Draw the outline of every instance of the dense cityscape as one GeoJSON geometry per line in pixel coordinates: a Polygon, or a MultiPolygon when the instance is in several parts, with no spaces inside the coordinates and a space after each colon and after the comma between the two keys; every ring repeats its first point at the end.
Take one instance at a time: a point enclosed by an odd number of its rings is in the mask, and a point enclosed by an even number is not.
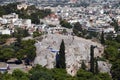
{"type": "Polygon", "coordinates": [[[4,0],[0,0],[0,80],[120,80],[120,0],[4,0]]]}

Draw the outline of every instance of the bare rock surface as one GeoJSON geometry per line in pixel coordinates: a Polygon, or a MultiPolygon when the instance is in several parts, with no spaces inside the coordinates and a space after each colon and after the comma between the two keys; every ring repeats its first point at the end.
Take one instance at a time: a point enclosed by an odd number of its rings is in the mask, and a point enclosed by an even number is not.
{"type": "Polygon", "coordinates": [[[104,73],[105,72],[106,72],[110,74],[110,69],[112,65],[107,62],[103,61],[98,61],[98,67],[99,71],[104,73]]]}
{"type": "MultiPolygon", "coordinates": [[[[95,53],[94,57],[98,57],[97,56],[101,57],[102,53],[103,55],[104,47],[102,45],[96,42],[90,41],[92,40],[88,40],[75,36],[68,35],[66,36],[67,35],[53,34],[49,34],[42,37],[44,38],[40,41],[38,41],[35,45],[37,50],[36,51],[37,55],[35,60],[34,63],[35,64],[39,64],[48,68],[54,68],[56,59],[56,53],[59,52],[60,45],[63,38],[65,45],[66,61],[66,69],[68,73],[74,76],[78,70],[81,66],[81,63],[83,60],[89,69],[90,53],[90,46],[93,45],[98,47],[94,49],[94,55],[95,53]]],[[[107,69],[106,73],[108,71],[107,69]]]]}

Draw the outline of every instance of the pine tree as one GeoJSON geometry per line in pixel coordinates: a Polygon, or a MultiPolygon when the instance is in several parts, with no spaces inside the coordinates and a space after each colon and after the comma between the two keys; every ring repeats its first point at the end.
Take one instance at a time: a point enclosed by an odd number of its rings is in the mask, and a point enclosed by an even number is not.
{"type": "Polygon", "coordinates": [[[94,67],[95,69],[94,64],[94,50],[95,46],[91,45],[90,50],[90,58],[91,56],[90,61],[90,72],[94,73],[94,67]]]}
{"type": "Polygon", "coordinates": [[[101,36],[101,44],[105,44],[104,33],[104,31],[102,31],[101,36]]]}
{"type": "Polygon", "coordinates": [[[86,66],[84,62],[85,61],[82,61],[81,68],[81,69],[86,70],[86,66]]]}
{"type": "Polygon", "coordinates": [[[99,59],[95,58],[95,74],[98,74],[99,73],[98,66],[98,60],[99,59]]]}
{"type": "Polygon", "coordinates": [[[29,36],[29,34],[27,29],[24,29],[23,32],[23,37],[25,37],[29,36]]]}
{"type": "Polygon", "coordinates": [[[114,28],[116,32],[118,32],[120,27],[118,23],[118,20],[115,20],[113,17],[112,19],[112,23],[111,24],[114,28]]]}
{"type": "Polygon", "coordinates": [[[65,49],[64,40],[63,39],[60,46],[59,55],[58,64],[59,62],[58,66],[59,64],[58,68],[62,68],[65,69],[66,68],[65,57],[65,49]]]}
{"type": "Polygon", "coordinates": [[[59,54],[57,52],[56,57],[56,62],[55,66],[56,68],[60,68],[59,65],[59,54]]]}

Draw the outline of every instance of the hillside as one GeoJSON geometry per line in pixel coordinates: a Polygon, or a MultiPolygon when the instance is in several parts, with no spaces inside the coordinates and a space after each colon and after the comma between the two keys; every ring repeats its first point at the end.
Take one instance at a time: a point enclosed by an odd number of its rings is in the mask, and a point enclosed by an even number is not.
{"type": "MultiPolygon", "coordinates": [[[[75,75],[77,71],[81,66],[82,61],[84,61],[88,69],[89,69],[90,53],[90,46],[93,45],[98,47],[96,48],[95,49],[95,56],[93,57],[97,57],[97,56],[101,57],[102,53],[103,55],[104,47],[102,45],[96,42],[92,42],[91,40],[88,40],[74,36],[70,36],[69,34],[69,36],[57,34],[51,34],[53,35],[49,34],[51,35],[47,35],[43,37],[42,41],[37,41],[39,42],[35,44],[37,51],[36,49],[37,56],[34,62],[35,64],[39,64],[45,67],[50,68],[54,68],[55,64],[56,55],[59,50],[59,47],[62,40],[63,39],[65,43],[65,47],[66,59],[66,69],[69,74],[74,75],[75,75]]],[[[100,64],[99,68],[100,67],[102,66],[102,69],[99,70],[103,70],[104,68],[108,68],[108,65],[105,66],[107,67],[103,67],[103,63],[99,62],[100,64]]],[[[109,69],[107,69],[106,72],[109,72],[109,69]]]]}

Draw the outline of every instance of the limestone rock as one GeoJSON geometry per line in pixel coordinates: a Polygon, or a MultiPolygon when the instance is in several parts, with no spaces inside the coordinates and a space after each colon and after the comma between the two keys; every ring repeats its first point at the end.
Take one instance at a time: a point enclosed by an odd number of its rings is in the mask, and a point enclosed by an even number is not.
{"type": "Polygon", "coordinates": [[[88,67],[89,69],[90,53],[90,46],[93,45],[98,47],[94,49],[95,56],[93,57],[95,57],[99,56],[100,58],[102,53],[103,55],[104,47],[102,45],[96,42],[90,41],[92,40],[88,40],[81,38],[80,38],[76,36],[67,35],[66,37],[66,35],[54,34],[48,34],[50,35],[43,36],[43,37],[42,41],[37,41],[39,42],[35,44],[37,51],[36,49],[37,56],[34,62],[35,64],[39,64],[48,68],[54,68],[56,59],[56,53],[59,52],[60,45],[62,40],[63,39],[65,43],[66,63],[66,69],[68,73],[74,76],[78,70],[81,66],[82,61],[86,62],[85,63],[88,67]]]}
{"type": "Polygon", "coordinates": [[[110,69],[112,65],[107,62],[103,61],[98,61],[98,67],[99,71],[104,73],[105,72],[110,74],[110,69]]]}

